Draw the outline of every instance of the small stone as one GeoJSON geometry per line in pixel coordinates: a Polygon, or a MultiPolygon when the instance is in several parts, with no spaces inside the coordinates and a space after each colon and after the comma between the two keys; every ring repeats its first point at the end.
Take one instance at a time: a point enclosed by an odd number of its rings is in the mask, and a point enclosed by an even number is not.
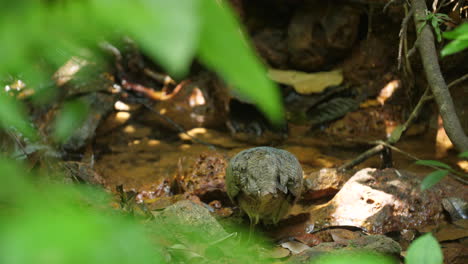
{"type": "Polygon", "coordinates": [[[178,235],[174,235],[183,240],[189,241],[193,241],[194,237],[205,242],[211,242],[226,237],[228,234],[210,213],[206,207],[188,200],[183,200],[171,205],[161,212],[155,212],[154,214],[156,218],[155,221],[158,225],[164,225],[166,230],[169,230],[175,234],[180,234],[178,235]]]}

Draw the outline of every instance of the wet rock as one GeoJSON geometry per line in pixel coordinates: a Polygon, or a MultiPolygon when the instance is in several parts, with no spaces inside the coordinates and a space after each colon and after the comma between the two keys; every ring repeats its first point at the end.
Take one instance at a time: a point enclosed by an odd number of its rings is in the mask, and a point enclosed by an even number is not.
{"type": "Polygon", "coordinates": [[[349,240],[347,244],[343,244],[342,242],[332,242],[322,243],[305,251],[297,256],[293,256],[290,260],[291,263],[309,263],[312,261],[325,254],[332,253],[345,252],[362,250],[367,251],[378,253],[389,256],[399,256],[401,249],[400,245],[395,241],[385,236],[381,235],[372,235],[370,236],[365,236],[350,240],[349,240]]]}
{"type": "Polygon", "coordinates": [[[362,91],[359,93],[365,93],[370,97],[377,96],[382,88],[396,77],[387,74],[389,71],[388,65],[392,65],[391,61],[394,57],[388,52],[397,50],[392,48],[393,43],[389,43],[385,40],[378,37],[370,37],[372,38],[362,40],[360,44],[352,51],[352,55],[345,60],[343,64],[343,73],[348,83],[362,87],[362,91]],[[384,78],[375,78],[375,76],[381,76],[384,78]]]}
{"type": "Polygon", "coordinates": [[[353,248],[361,249],[379,253],[381,254],[397,256],[399,255],[402,249],[398,243],[392,239],[386,236],[382,235],[372,235],[370,236],[365,236],[349,241],[348,245],[353,248]]]}
{"type": "Polygon", "coordinates": [[[331,168],[326,168],[310,173],[305,173],[304,182],[304,190],[302,196],[302,200],[316,200],[322,198],[330,197],[336,194],[350,176],[344,173],[337,172],[337,169],[331,168]]]}
{"type": "Polygon", "coordinates": [[[288,30],[288,49],[290,53],[290,61],[293,68],[306,71],[315,71],[336,61],[346,55],[346,51],[350,49],[357,38],[359,23],[359,12],[353,8],[342,4],[338,5],[332,3],[328,1],[324,3],[317,1],[305,1],[303,5],[299,7],[290,22],[288,30]]]}
{"type": "Polygon", "coordinates": [[[164,209],[180,201],[186,200],[191,201],[195,203],[201,204],[200,200],[197,196],[188,194],[169,195],[163,196],[160,194],[153,192],[142,191],[137,194],[136,199],[135,199],[137,203],[144,203],[147,209],[151,211],[160,210],[164,209]]]}
{"type": "Polygon", "coordinates": [[[231,135],[231,137],[238,141],[250,143],[256,145],[269,145],[273,142],[280,142],[287,138],[287,126],[273,126],[261,112],[253,105],[238,98],[231,100],[229,104],[229,118],[226,123],[226,125],[231,135]]]}
{"type": "Polygon", "coordinates": [[[203,201],[208,202],[219,199],[224,201],[228,201],[225,188],[225,172],[228,162],[224,156],[218,153],[210,152],[212,153],[202,153],[192,166],[190,171],[184,175],[179,175],[181,188],[182,187],[183,191],[192,193],[200,197],[203,201]]]}
{"type": "Polygon", "coordinates": [[[57,86],[60,86],[59,92],[64,96],[69,98],[74,96],[92,93],[102,91],[109,91],[113,84],[113,79],[109,76],[107,66],[99,63],[88,61],[78,57],[72,57],[54,73],[53,78],[57,86]]]}
{"type": "Polygon", "coordinates": [[[346,113],[344,117],[330,124],[324,131],[326,135],[338,140],[335,141],[341,146],[345,145],[350,146],[362,144],[367,144],[367,142],[386,139],[391,133],[402,121],[400,117],[401,109],[395,106],[389,106],[385,105],[384,107],[368,107],[359,109],[355,111],[346,113]]]}
{"type": "Polygon", "coordinates": [[[286,36],[285,31],[279,29],[267,28],[262,30],[253,36],[253,41],[256,48],[260,56],[272,67],[282,69],[287,67],[288,59],[288,52],[286,40],[286,36]]]}
{"type": "Polygon", "coordinates": [[[369,233],[380,234],[398,230],[415,228],[436,222],[442,218],[442,207],[440,201],[440,191],[436,189],[431,189],[421,192],[419,187],[420,181],[413,175],[393,169],[377,170],[368,168],[359,171],[352,177],[326,206],[311,211],[311,216],[317,227],[324,226],[352,226],[361,228],[369,233]]]}
{"type": "Polygon", "coordinates": [[[171,205],[161,212],[154,212],[156,223],[163,225],[178,238],[183,242],[189,243],[192,238],[191,242],[195,238],[205,242],[212,242],[218,239],[222,239],[228,235],[227,233],[211,214],[207,208],[199,204],[187,200],[183,200],[171,205]]]}
{"type": "Polygon", "coordinates": [[[462,198],[454,197],[450,197],[442,199],[442,204],[444,208],[450,215],[452,221],[455,221],[463,219],[468,219],[468,203],[464,200],[462,198]]]}

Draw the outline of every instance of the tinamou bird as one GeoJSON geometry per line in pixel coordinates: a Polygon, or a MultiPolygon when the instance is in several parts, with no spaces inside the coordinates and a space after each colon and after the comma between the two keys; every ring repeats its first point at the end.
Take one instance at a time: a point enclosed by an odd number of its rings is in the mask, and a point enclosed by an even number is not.
{"type": "Polygon", "coordinates": [[[257,147],[242,151],[233,157],[230,161],[226,171],[226,185],[227,193],[231,200],[235,203],[249,216],[250,222],[250,233],[252,233],[253,227],[261,221],[266,224],[277,224],[288,212],[290,208],[301,194],[303,178],[303,172],[300,164],[294,155],[287,151],[270,147],[257,147]]]}

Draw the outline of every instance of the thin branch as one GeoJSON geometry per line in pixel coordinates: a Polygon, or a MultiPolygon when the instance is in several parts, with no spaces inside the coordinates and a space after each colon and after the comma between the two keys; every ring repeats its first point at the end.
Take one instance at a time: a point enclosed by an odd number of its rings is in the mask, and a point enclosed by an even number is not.
{"type": "MultiPolygon", "coordinates": [[[[419,51],[427,80],[438,106],[445,130],[449,138],[459,151],[468,151],[468,137],[466,136],[456,113],[452,98],[449,92],[440,68],[438,60],[438,54],[435,45],[434,35],[430,27],[426,25],[422,29],[419,35],[420,40],[416,45],[419,51]]],[[[412,0],[412,5],[415,11],[414,14],[414,21],[416,29],[420,28],[425,22],[421,19],[425,17],[427,9],[426,2],[423,0],[412,0]]]]}
{"type": "MultiPolygon", "coordinates": [[[[383,141],[380,141],[380,144],[391,149],[404,155],[416,161],[422,160],[415,156],[396,147],[383,141]]],[[[451,173],[448,175],[454,178],[456,180],[461,182],[465,184],[468,184],[468,180],[467,180],[463,178],[464,176],[454,170],[451,170],[451,173]]],[[[437,170],[441,168],[439,168],[435,166],[429,165],[424,165],[429,167],[437,170]]]]}
{"type": "Polygon", "coordinates": [[[363,162],[369,158],[373,156],[378,154],[384,150],[384,145],[380,144],[379,144],[368,150],[360,155],[356,158],[349,162],[348,162],[341,166],[337,169],[339,172],[343,172],[350,169],[363,162]]]}
{"type": "MultiPolygon", "coordinates": [[[[408,24],[414,12],[415,11],[411,8],[409,12],[409,14],[406,6],[405,4],[405,13],[407,13],[401,24],[401,29],[399,33],[399,37],[400,39],[399,43],[398,58],[398,69],[402,68],[401,67],[402,61],[402,56],[404,43],[406,43],[407,36],[407,32],[408,24]]],[[[405,59],[406,62],[408,58],[405,55],[406,61],[405,59]]]]}

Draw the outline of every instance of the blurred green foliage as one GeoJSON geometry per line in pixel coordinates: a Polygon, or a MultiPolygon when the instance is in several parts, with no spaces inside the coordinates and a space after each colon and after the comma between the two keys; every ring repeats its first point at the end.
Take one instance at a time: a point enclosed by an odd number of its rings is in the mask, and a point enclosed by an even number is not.
{"type": "Polygon", "coordinates": [[[443,256],[442,251],[439,244],[436,239],[432,236],[433,235],[429,233],[422,236],[417,239],[409,246],[407,254],[405,260],[405,264],[418,264],[422,263],[429,264],[443,264],[443,256]]]}
{"type": "Polygon", "coordinates": [[[90,188],[78,188],[78,186],[68,186],[57,184],[32,183],[33,179],[39,176],[24,171],[25,165],[8,160],[0,159],[0,169],[2,173],[0,192],[0,263],[10,264],[23,263],[61,263],[147,263],[151,261],[158,263],[162,262],[161,254],[153,247],[140,226],[116,213],[106,209],[111,198],[103,192],[90,188]]]}
{"type": "Polygon", "coordinates": [[[25,136],[33,140],[37,138],[36,131],[28,121],[27,113],[23,105],[17,102],[14,98],[9,96],[1,91],[0,92],[0,129],[15,129],[21,133],[25,136]]]}
{"type": "Polygon", "coordinates": [[[466,22],[457,27],[453,30],[448,32],[444,32],[443,35],[444,38],[452,40],[452,41],[443,48],[441,52],[442,56],[445,56],[453,54],[461,51],[467,48],[468,48],[468,23],[466,22]]]}
{"type": "Polygon", "coordinates": [[[437,41],[440,42],[442,41],[442,30],[440,29],[440,25],[447,21],[451,21],[451,19],[448,15],[441,13],[433,13],[427,10],[426,11],[426,17],[423,19],[424,21],[420,27],[418,28],[418,32],[419,34],[426,24],[430,24],[434,30],[436,34],[437,41]]]}
{"type": "MultiPolygon", "coordinates": [[[[36,91],[33,102],[39,104],[49,97],[52,73],[73,55],[89,56],[85,48],[93,48],[100,40],[112,40],[123,35],[129,35],[157,62],[161,64],[170,73],[180,77],[188,72],[191,61],[196,57],[206,66],[215,71],[233,85],[233,89],[253,102],[274,122],[281,122],[283,111],[278,89],[266,76],[264,68],[256,57],[230,9],[219,0],[120,0],[60,0],[52,1],[21,0],[11,1],[1,0],[0,19],[0,58],[0,81],[6,85],[9,79],[20,79],[36,91]]],[[[161,263],[181,261],[186,257],[197,256],[198,263],[216,263],[222,258],[225,263],[245,263],[274,262],[251,253],[248,246],[239,244],[237,240],[220,242],[219,247],[230,250],[229,255],[215,245],[199,249],[198,238],[206,235],[194,230],[189,230],[194,234],[183,247],[173,244],[173,231],[155,223],[155,236],[151,239],[139,223],[110,208],[111,198],[103,191],[84,186],[70,185],[39,181],[47,177],[27,170],[28,165],[0,158],[0,263],[91,263],[161,263]],[[172,249],[171,256],[176,251],[188,253],[179,259],[166,258],[172,249]]],[[[0,93],[0,127],[22,134],[33,141],[38,136],[30,123],[25,108],[21,102],[2,89],[0,93]]],[[[86,113],[86,108],[76,101],[67,103],[56,121],[55,139],[63,142],[86,113]]],[[[317,263],[387,263],[382,257],[366,253],[354,255],[325,256],[317,263]]]]}
{"type": "Polygon", "coordinates": [[[86,104],[79,100],[74,100],[65,103],[62,108],[56,120],[54,131],[54,137],[57,142],[64,143],[66,142],[69,136],[73,134],[74,130],[82,124],[85,119],[87,114],[89,110],[86,104]]]}
{"type": "MultiPolygon", "coordinates": [[[[0,13],[0,40],[3,44],[0,50],[0,79],[9,75],[18,76],[29,86],[36,90],[36,102],[43,102],[42,93],[46,92],[50,77],[55,70],[73,55],[84,55],[84,48],[96,47],[99,41],[116,39],[123,35],[132,36],[147,54],[148,54],[171,74],[180,77],[188,73],[192,60],[196,57],[209,68],[217,72],[232,85],[233,89],[256,105],[274,122],[278,123],[283,121],[283,110],[279,91],[275,84],[266,77],[266,71],[255,55],[247,40],[240,32],[240,26],[231,10],[223,1],[207,0],[182,0],[176,1],[154,0],[132,0],[48,1],[23,0],[14,2],[2,1],[0,13]]],[[[8,107],[8,123],[27,135],[31,132],[18,122],[24,119],[19,102],[8,107]]]]}

